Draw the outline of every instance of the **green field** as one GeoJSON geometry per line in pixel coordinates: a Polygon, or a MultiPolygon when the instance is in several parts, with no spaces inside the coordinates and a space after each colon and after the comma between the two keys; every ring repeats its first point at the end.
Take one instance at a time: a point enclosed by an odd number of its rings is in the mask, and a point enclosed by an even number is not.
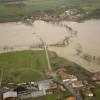
{"type": "Polygon", "coordinates": [[[48,70],[45,54],[45,52],[41,50],[42,51],[33,51],[29,50],[31,51],[24,51],[16,52],[8,53],[0,54],[0,73],[2,70],[3,74],[3,78],[2,78],[4,83],[11,82],[11,81],[20,82],[34,81],[39,80],[45,79],[45,77],[44,72],[48,70]]]}
{"type": "Polygon", "coordinates": [[[100,85],[98,88],[94,89],[93,88],[94,95],[96,99],[94,100],[100,100],[100,85]]]}
{"type": "Polygon", "coordinates": [[[0,4],[0,22],[10,21],[14,21],[21,20],[22,18],[22,17],[30,15],[41,15],[39,16],[46,14],[50,14],[50,15],[54,14],[57,15],[62,13],[66,10],[70,8],[81,9],[85,11],[87,11],[91,12],[95,10],[95,9],[99,9],[100,7],[100,1],[98,0],[92,1],[94,0],[88,1],[90,0],[25,0],[24,2],[16,4],[17,3],[9,4],[7,3],[9,2],[1,3],[0,4]]]}
{"type": "MultiPolygon", "coordinates": [[[[1,72],[3,72],[3,82],[1,83],[5,84],[12,81],[16,82],[20,82],[35,81],[39,80],[46,79],[45,73],[48,71],[48,67],[46,59],[45,52],[44,50],[37,51],[31,50],[27,50],[25,51],[21,51],[5,53],[0,54],[0,79],[1,77],[1,72]]],[[[70,61],[66,60],[65,59],[60,57],[56,55],[57,54],[53,52],[49,52],[49,56],[51,64],[53,71],[57,71],[58,68],[63,65],[65,66],[68,72],[68,73],[76,75],[80,78],[78,79],[90,79],[91,77],[91,73],[84,69],[80,66],[70,61]]]]}

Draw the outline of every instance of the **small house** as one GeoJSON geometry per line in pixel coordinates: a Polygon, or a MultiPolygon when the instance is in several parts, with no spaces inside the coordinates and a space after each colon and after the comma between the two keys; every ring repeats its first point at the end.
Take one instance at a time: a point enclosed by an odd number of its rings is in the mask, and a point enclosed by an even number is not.
{"type": "Polygon", "coordinates": [[[17,100],[17,92],[13,91],[10,91],[3,93],[3,100],[17,100]]]}
{"type": "Polygon", "coordinates": [[[52,79],[48,79],[50,80],[38,81],[37,83],[40,91],[41,90],[46,90],[50,89],[50,83],[52,83],[52,79]]]}
{"type": "Polygon", "coordinates": [[[80,88],[84,86],[82,81],[75,81],[72,83],[72,87],[75,88],[80,88]]]}
{"type": "Polygon", "coordinates": [[[98,80],[100,80],[100,70],[99,72],[95,73],[94,77],[98,80]]]}
{"type": "Polygon", "coordinates": [[[71,81],[69,82],[77,81],[77,77],[73,75],[67,74],[65,72],[61,72],[63,73],[60,73],[60,76],[63,82],[66,82],[71,81]]]}
{"type": "Polygon", "coordinates": [[[68,96],[66,100],[75,100],[77,99],[73,96],[69,96],[69,98],[68,96]]]}

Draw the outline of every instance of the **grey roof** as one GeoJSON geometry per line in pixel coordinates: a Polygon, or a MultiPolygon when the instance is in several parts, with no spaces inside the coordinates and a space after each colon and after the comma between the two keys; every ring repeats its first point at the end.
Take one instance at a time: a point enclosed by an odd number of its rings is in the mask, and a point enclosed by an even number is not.
{"type": "Polygon", "coordinates": [[[8,92],[3,93],[3,99],[5,99],[10,97],[14,98],[12,97],[16,98],[17,96],[17,92],[12,91],[8,91],[8,92]]]}
{"type": "Polygon", "coordinates": [[[38,81],[37,83],[39,87],[39,90],[46,90],[50,88],[50,84],[52,81],[52,79],[48,79],[50,80],[38,81]]]}

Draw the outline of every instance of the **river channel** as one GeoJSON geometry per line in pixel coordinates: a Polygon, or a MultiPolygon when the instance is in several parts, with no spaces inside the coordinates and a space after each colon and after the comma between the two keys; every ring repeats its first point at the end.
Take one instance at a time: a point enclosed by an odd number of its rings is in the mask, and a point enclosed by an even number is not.
{"type": "Polygon", "coordinates": [[[40,37],[46,42],[47,46],[48,44],[48,49],[52,51],[55,51],[58,55],[74,62],[80,65],[88,70],[92,72],[100,71],[100,49],[100,20],[90,20],[82,22],[81,23],[69,21],[53,22],[47,22],[39,20],[35,20],[37,21],[34,21],[33,25],[31,26],[26,25],[20,22],[16,23],[17,22],[1,23],[0,24],[0,51],[3,52],[3,49],[6,47],[10,48],[12,47],[16,49],[20,48],[22,49],[26,49],[31,45],[32,47],[32,45],[41,43],[39,36],[40,37]]]}

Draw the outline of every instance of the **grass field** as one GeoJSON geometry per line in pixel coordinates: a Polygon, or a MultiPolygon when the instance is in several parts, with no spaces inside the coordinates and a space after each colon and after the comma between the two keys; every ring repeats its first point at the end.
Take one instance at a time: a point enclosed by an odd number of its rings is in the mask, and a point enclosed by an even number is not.
{"type": "Polygon", "coordinates": [[[100,8],[100,2],[99,0],[95,0],[93,3],[93,0],[89,1],[90,0],[27,0],[21,3],[15,4],[17,3],[9,4],[7,2],[3,3],[0,4],[0,20],[1,22],[8,21],[14,21],[21,20],[22,17],[26,15],[44,15],[42,14],[46,13],[53,15],[51,14],[57,14],[55,15],[62,13],[68,8],[74,8],[83,9],[83,10],[91,12],[95,10],[96,9],[100,8]]]}
{"type": "Polygon", "coordinates": [[[94,100],[100,100],[100,85],[98,88],[94,89],[93,88],[94,95],[96,99],[94,100]]]}
{"type": "Polygon", "coordinates": [[[46,59],[44,51],[40,50],[42,51],[33,51],[29,50],[31,51],[24,51],[16,52],[8,53],[0,54],[0,73],[3,69],[3,82],[5,83],[10,81],[21,82],[33,81],[45,79],[45,77],[43,73],[48,70],[46,59]]]}
{"type": "MultiPolygon", "coordinates": [[[[19,82],[35,81],[39,80],[46,79],[45,72],[49,71],[48,70],[48,66],[46,60],[46,58],[44,50],[38,51],[27,50],[25,51],[21,51],[5,53],[0,54],[0,79],[1,77],[1,72],[3,72],[3,84],[5,84],[12,81],[19,82]]],[[[49,52],[49,55],[51,64],[53,71],[57,71],[57,70],[60,66],[65,65],[67,69],[68,73],[77,75],[80,79],[90,79],[91,77],[91,73],[87,71],[80,66],[70,61],[66,60],[65,59],[60,57],[56,55],[57,54],[53,52],[49,52]]]]}

